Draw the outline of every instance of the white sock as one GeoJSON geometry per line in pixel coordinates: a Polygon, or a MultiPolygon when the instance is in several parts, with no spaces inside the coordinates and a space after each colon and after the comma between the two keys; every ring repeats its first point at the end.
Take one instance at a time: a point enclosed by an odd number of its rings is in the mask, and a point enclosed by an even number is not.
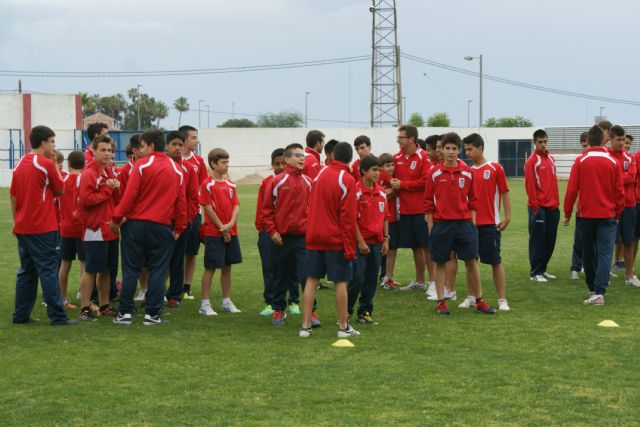
{"type": "Polygon", "coordinates": [[[201,305],[202,306],[210,305],[210,303],[209,299],[203,299],[201,305]]]}
{"type": "Polygon", "coordinates": [[[222,300],[222,304],[223,306],[229,304],[231,302],[230,298],[223,298],[222,300]]]}

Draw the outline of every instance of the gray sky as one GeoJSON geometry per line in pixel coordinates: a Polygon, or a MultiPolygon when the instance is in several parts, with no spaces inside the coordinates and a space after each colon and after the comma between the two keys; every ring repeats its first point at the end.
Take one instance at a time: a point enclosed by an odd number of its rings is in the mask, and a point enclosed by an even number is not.
{"type": "MultiPolygon", "coordinates": [[[[0,0],[0,69],[51,71],[132,71],[260,65],[364,55],[371,53],[371,16],[368,1],[342,0],[256,0],[163,2],[143,0],[92,2],[84,0],[0,0]]],[[[592,1],[548,0],[526,1],[468,0],[428,1],[398,0],[398,40],[403,52],[454,66],[477,70],[478,63],[464,61],[463,56],[483,53],[485,73],[537,85],[612,98],[640,101],[640,57],[635,52],[640,35],[640,3],[629,0],[592,1]]],[[[201,98],[216,112],[210,119],[211,127],[229,118],[234,103],[237,117],[289,109],[304,113],[305,91],[309,91],[309,125],[316,127],[347,127],[346,123],[326,123],[314,119],[352,121],[354,126],[367,126],[369,119],[370,63],[363,62],[288,70],[196,76],[164,77],[64,79],[60,78],[22,78],[25,90],[52,93],[75,93],[79,91],[109,95],[143,84],[141,90],[170,105],[178,96],[186,96],[195,110],[201,98]]],[[[531,119],[537,126],[590,124],[602,105],[608,119],[621,124],[640,124],[640,107],[567,97],[485,81],[484,117],[521,115],[531,119]]],[[[402,60],[402,84],[408,113],[421,112],[425,117],[440,110],[449,113],[453,126],[467,126],[467,99],[472,99],[471,125],[478,124],[478,78],[402,60]]],[[[0,77],[0,90],[17,88],[17,77],[0,77]]],[[[177,125],[177,115],[174,111],[160,124],[168,129],[177,125]]],[[[194,111],[185,114],[182,121],[198,125],[198,114],[194,111]]],[[[207,126],[206,114],[202,115],[202,126],[207,126]]]]}

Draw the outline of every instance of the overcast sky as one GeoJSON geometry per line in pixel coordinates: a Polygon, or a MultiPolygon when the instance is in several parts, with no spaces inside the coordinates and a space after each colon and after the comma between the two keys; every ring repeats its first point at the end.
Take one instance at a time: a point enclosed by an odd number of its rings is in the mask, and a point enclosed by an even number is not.
{"type": "MultiPolygon", "coordinates": [[[[143,0],[93,2],[84,0],[0,0],[0,69],[44,71],[130,71],[249,66],[366,55],[371,53],[371,18],[369,1],[343,0],[226,0],[164,2],[143,0]]],[[[636,52],[640,34],[640,2],[628,0],[593,1],[547,0],[459,0],[439,1],[398,0],[398,40],[403,52],[454,66],[477,70],[477,61],[463,61],[463,56],[484,54],[484,73],[547,87],[619,99],[640,101],[640,56],[636,52]]],[[[231,117],[233,102],[237,118],[287,109],[304,113],[306,91],[310,92],[308,107],[310,127],[340,127],[348,124],[321,120],[350,121],[356,126],[367,126],[369,119],[370,63],[360,62],[299,69],[181,77],[97,78],[84,79],[22,78],[24,90],[52,93],[76,93],[80,91],[105,95],[123,93],[140,83],[143,91],[171,105],[178,96],[187,96],[194,111],[202,98],[214,113],[210,118],[211,127],[231,117]]],[[[640,107],[567,97],[485,81],[484,117],[522,115],[540,126],[589,124],[604,105],[607,118],[619,124],[640,124],[640,107]]],[[[478,122],[478,78],[402,60],[402,84],[408,113],[420,111],[425,117],[440,110],[449,114],[455,127],[467,125],[467,100],[471,99],[471,125],[478,122]]],[[[0,77],[0,90],[16,89],[18,77],[0,77]]],[[[174,110],[160,125],[168,129],[177,125],[177,114],[174,110]]],[[[193,111],[183,115],[183,121],[198,125],[198,113],[193,111]]],[[[207,125],[206,113],[202,115],[202,127],[207,125]]]]}

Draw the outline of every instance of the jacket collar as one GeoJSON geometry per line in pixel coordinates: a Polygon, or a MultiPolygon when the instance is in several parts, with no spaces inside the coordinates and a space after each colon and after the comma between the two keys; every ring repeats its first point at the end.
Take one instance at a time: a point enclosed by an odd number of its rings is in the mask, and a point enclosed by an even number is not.
{"type": "Polygon", "coordinates": [[[348,172],[350,170],[349,165],[346,164],[342,162],[335,160],[327,167],[335,168],[333,169],[343,170],[348,172]]]}
{"type": "Polygon", "coordinates": [[[286,166],[285,164],[285,168],[284,172],[289,175],[295,176],[303,174],[302,173],[302,171],[293,166],[287,164],[286,166]]]}

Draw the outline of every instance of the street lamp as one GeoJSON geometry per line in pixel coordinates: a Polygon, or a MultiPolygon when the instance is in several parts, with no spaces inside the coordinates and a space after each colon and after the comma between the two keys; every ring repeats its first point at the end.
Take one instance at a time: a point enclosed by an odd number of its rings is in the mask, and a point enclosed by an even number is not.
{"type": "Polygon", "coordinates": [[[205,105],[205,106],[207,109],[207,128],[210,128],[210,107],[209,105],[205,105]]]}
{"type": "Polygon", "coordinates": [[[468,118],[467,123],[467,128],[470,128],[470,105],[472,102],[472,100],[467,100],[468,107],[467,110],[467,114],[468,118]]]}
{"type": "Polygon", "coordinates": [[[464,59],[468,61],[472,61],[474,59],[479,59],[479,127],[482,127],[483,119],[483,85],[482,87],[483,79],[483,68],[482,53],[478,56],[465,56],[464,59]]]}
{"type": "Polygon", "coordinates": [[[312,92],[307,92],[309,91],[305,92],[305,128],[308,128],[308,95],[312,92]]]}
{"type": "Polygon", "coordinates": [[[199,99],[198,102],[198,128],[201,128],[201,103],[205,101],[203,99],[199,99]]]}
{"type": "Polygon", "coordinates": [[[604,120],[603,114],[603,110],[607,108],[604,106],[600,106],[602,107],[598,107],[600,108],[600,112],[599,117],[600,115],[600,120],[604,120]]]}
{"type": "Polygon", "coordinates": [[[141,121],[140,104],[141,98],[140,93],[140,89],[141,85],[139,83],[137,86],[137,106],[138,130],[141,130],[141,121]]]}

